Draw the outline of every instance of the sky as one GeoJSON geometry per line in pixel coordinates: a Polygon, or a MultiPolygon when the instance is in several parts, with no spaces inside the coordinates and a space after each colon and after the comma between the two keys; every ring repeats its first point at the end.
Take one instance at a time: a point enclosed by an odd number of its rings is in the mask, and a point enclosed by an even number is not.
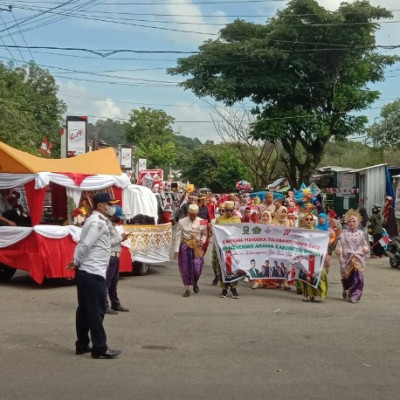
{"type": "MultiPolygon", "coordinates": [[[[18,66],[32,58],[40,67],[47,69],[55,77],[59,90],[58,96],[68,105],[67,115],[87,115],[91,123],[108,118],[128,122],[130,110],[141,107],[160,109],[175,118],[174,130],[181,135],[200,139],[203,143],[207,140],[221,141],[212,122],[219,119],[213,110],[213,99],[199,99],[191,92],[177,86],[185,77],[167,75],[166,69],[175,66],[177,58],[185,57],[196,51],[205,40],[217,38],[219,30],[236,18],[262,24],[273,16],[278,9],[283,9],[288,2],[281,0],[51,0],[20,0],[6,1],[0,0],[0,61],[7,63],[12,60],[18,66]],[[24,46],[29,48],[16,49],[10,46],[24,46]],[[13,12],[7,11],[10,4],[13,12]],[[114,50],[131,50],[118,52],[114,50]]],[[[383,22],[377,34],[377,45],[399,46],[390,50],[382,50],[384,54],[400,54],[400,5],[399,0],[370,0],[371,5],[378,5],[392,11],[394,18],[383,22]]],[[[378,117],[382,106],[397,99],[400,85],[400,62],[387,69],[385,81],[372,87],[381,91],[381,97],[365,112],[371,123],[378,117]]],[[[336,9],[341,2],[337,0],[319,0],[319,4],[331,10],[336,9]]]]}

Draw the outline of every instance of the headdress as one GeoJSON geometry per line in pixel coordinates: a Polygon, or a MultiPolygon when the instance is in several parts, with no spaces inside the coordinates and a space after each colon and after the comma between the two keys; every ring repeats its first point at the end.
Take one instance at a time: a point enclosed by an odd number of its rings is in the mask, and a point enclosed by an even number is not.
{"type": "Polygon", "coordinates": [[[311,212],[307,212],[303,214],[299,222],[299,226],[302,228],[313,229],[314,227],[314,222],[312,225],[308,225],[306,224],[306,220],[307,216],[314,218],[312,213],[311,212]]]}
{"type": "Polygon", "coordinates": [[[349,209],[346,213],[344,217],[345,221],[348,221],[349,218],[354,216],[355,217],[360,221],[362,220],[362,217],[358,210],[353,209],[349,209]]]}
{"type": "Polygon", "coordinates": [[[235,203],[232,201],[225,201],[225,209],[234,209],[235,203]]]}
{"type": "Polygon", "coordinates": [[[195,204],[190,204],[188,208],[188,212],[193,213],[198,213],[199,211],[199,207],[195,204]]]}
{"type": "Polygon", "coordinates": [[[266,210],[264,210],[261,214],[260,219],[261,217],[261,222],[263,219],[263,215],[266,214],[268,215],[268,221],[271,225],[272,223],[272,217],[270,212],[266,210]]]}
{"type": "Polygon", "coordinates": [[[329,230],[329,225],[330,227],[328,216],[324,213],[320,213],[318,216],[318,222],[316,226],[316,229],[321,230],[325,230],[325,231],[329,230]],[[320,225],[319,220],[321,218],[325,220],[325,223],[320,225]]]}

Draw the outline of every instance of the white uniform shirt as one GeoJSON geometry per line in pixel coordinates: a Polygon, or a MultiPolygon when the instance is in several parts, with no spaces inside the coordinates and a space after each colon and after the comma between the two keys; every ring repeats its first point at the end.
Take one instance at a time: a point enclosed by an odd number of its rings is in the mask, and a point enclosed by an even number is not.
{"type": "Polygon", "coordinates": [[[121,225],[114,225],[114,223],[110,231],[111,237],[111,251],[112,253],[116,252],[120,253],[121,251],[121,244],[123,240],[122,238],[123,228],[121,225]]]}
{"type": "Polygon", "coordinates": [[[99,275],[105,278],[107,269],[109,262],[111,250],[110,234],[111,224],[110,220],[97,211],[94,211],[90,217],[86,220],[81,232],[80,241],[75,249],[74,258],[74,264],[78,266],[80,270],[89,273],[99,275]]]}

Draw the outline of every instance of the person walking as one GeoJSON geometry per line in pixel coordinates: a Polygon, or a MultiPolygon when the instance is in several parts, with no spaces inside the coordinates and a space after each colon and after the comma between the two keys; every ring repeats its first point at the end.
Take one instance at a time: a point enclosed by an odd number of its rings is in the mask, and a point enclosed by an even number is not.
{"type": "Polygon", "coordinates": [[[339,257],[340,269],[343,289],[342,294],[343,299],[352,303],[356,303],[360,301],[362,295],[364,283],[365,257],[368,251],[368,245],[365,239],[363,232],[358,228],[362,217],[358,211],[351,209],[345,215],[346,224],[348,228],[341,232],[336,249],[336,253],[339,257]]]}
{"type": "Polygon", "coordinates": [[[178,264],[185,290],[183,297],[190,297],[190,292],[189,288],[192,284],[194,293],[199,293],[198,281],[201,275],[204,262],[204,253],[203,248],[206,238],[207,221],[198,217],[199,206],[191,203],[188,208],[188,215],[179,220],[175,235],[175,248],[174,259],[178,260],[178,264]]]}
{"type": "Polygon", "coordinates": [[[371,258],[382,258],[384,253],[384,249],[381,245],[379,241],[383,235],[383,218],[381,214],[381,205],[375,204],[372,209],[372,213],[370,218],[370,222],[373,238],[373,244],[371,248],[373,255],[371,255],[371,258]]]}
{"type": "Polygon", "coordinates": [[[117,288],[119,277],[119,258],[121,251],[121,243],[127,239],[130,234],[123,232],[123,228],[120,224],[124,218],[121,206],[115,205],[116,211],[115,215],[110,217],[113,225],[110,230],[111,240],[111,254],[106,276],[106,281],[107,293],[105,299],[105,314],[116,314],[119,312],[128,312],[129,309],[121,305],[117,292],[117,288]],[[111,307],[110,305],[107,297],[110,297],[111,307]]]}
{"type": "Polygon", "coordinates": [[[384,208],[382,212],[383,216],[383,227],[385,228],[388,235],[393,238],[397,236],[398,236],[398,230],[396,218],[395,214],[395,210],[393,206],[393,197],[389,196],[388,195],[385,199],[385,203],[384,208]]]}
{"type": "Polygon", "coordinates": [[[87,219],[82,229],[80,240],[75,250],[73,260],[68,264],[67,269],[76,271],[76,278],[78,301],[78,307],[76,313],[76,327],[77,339],[75,343],[77,355],[91,352],[92,358],[97,358],[109,359],[117,357],[121,351],[108,349],[106,335],[103,325],[105,311],[106,279],[106,273],[109,262],[111,249],[110,234],[111,222],[108,218],[116,213],[115,207],[111,204],[115,202],[108,193],[103,192],[93,195],[93,203],[94,211],[87,219]],[[89,331],[93,347],[89,347],[89,331]]]}
{"type": "MultiPolygon", "coordinates": [[[[239,297],[236,287],[237,287],[237,281],[229,283],[225,283],[222,279],[222,275],[218,258],[215,250],[215,257],[213,257],[213,264],[215,267],[213,266],[214,271],[218,269],[220,285],[222,291],[219,297],[222,298],[226,298],[228,292],[228,288],[230,288],[232,297],[234,299],[238,299],[239,297]]],[[[241,223],[240,217],[234,215],[235,209],[235,203],[232,201],[225,201],[225,213],[217,218],[215,224],[220,224],[241,223]]]]}

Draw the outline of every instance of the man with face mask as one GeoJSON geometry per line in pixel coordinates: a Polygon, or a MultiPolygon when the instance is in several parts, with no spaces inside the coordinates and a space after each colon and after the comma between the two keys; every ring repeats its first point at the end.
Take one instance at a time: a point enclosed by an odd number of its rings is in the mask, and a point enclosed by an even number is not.
{"type": "Polygon", "coordinates": [[[120,206],[116,205],[116,212],[110,219],[113,225],[110,232],[111,242],[111,255],[106,275],[106,279],[107,293],[111,303],[111,308],[106,295],[105,301],[106,303],[106,307],[105,314],[117,314],[119,311],[128,313],[129,309],[121,305],[117,292],[117,288],[119,277],[119,258],[121,251],[121,243],[127,239],[130,234],[123,231],[123,226],[120,224],[125,217],[120,206]]]}
{"type": "Polygon", "coordinates": [[[80,240],[75,250],[74,259],[68,264],[68,269],[76,270],[76,277],[78,300],[78,307],[76,313],[76,330],[77,334],[76,349],[76,355],[91,352],[92,358],[100,358],[109,359],[114,358],[121,353],[117,350],[112,350],[108,348],[103,322],[105,311],[106,279],[106,273],[110,258],[111,250],[110,232],[111,224],[109,217],[115,214],[116,210],[112,204],[115,202],[108,193],[96,193],[93,198],[94,211],[86,221],[82,229],[80,240]],[[89,331],[92,342],[92,347],[89,346],[89,331]]]}

